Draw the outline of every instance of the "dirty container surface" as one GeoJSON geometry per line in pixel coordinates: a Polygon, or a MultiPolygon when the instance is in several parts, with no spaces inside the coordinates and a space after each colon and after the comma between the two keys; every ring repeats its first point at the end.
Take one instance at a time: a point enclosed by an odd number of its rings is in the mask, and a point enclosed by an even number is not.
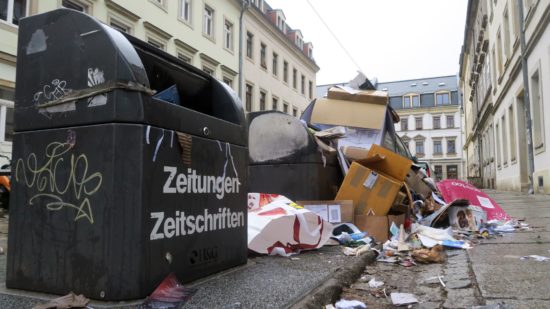
{"type": "Polygon", "coordinates": [[[60,9],[20,20],[19,35],[11,197],[6,287],[59,294],[73,291],[94,299],[121,300],[147,297],[169,273],[174,272],[181,281],[188,282],[247,262],[246,206],[248,153],[248,134],[241,103],[231,89],[199,70],[137,39],[123,35],[88,16],[72,10],[60,9]]]}

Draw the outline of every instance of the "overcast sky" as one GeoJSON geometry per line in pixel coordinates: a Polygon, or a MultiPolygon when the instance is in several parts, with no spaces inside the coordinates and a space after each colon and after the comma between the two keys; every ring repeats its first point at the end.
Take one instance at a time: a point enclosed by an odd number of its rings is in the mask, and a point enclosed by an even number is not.
{"type": "MultiPolygon", "coordinates": [[[[380,82],[458,74],[459,69],[458,64],[463,39],[467,5],[468,0],[309,0],[314,7],[358,64],[360,68],[370,79],[377,77],[380,82]]],[[[306,0],[267,0],[271,7],[282,9],[290,26],[301,30],[306,42],[311,41],[314,47],[314,58],[321,69],[317,75],[317,85],[341,82],[346,82],[355,77],[358,68],[338,44],[311,8],[306,0]]]]}

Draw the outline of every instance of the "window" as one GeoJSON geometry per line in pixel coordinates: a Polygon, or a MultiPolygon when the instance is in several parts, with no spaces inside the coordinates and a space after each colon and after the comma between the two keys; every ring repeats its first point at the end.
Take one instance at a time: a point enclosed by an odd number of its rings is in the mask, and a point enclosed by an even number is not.
{"type": "Polygon", "coordinates": [[[164,44],[152,38],[147,38],[147,42],[153,46],[162,50],[164,50],[164,44]]]}
{"type": "Polygon", "coordinates": [[[288,83],[288,63],[289,62],[285,61],[283,63],[283,78],[284,82],[288,83]]]}
{"type": "Polygon", "coordinates": [[[402,118],[401,121],[401,131],[407,131],[408,129],[408,118],[402,118]]]}
{"type": "Polygon", "coordinates": [[[508,161],[508,143],[507,139],[506,126],[505,116],[504,114],[501,118],[502,141],[503,149],[502,148],[503,157],[503,164],[506,165],[508,161]]]}
{"type": "Polygon", "coordinates": [[[447,179],[458,179],[458,169],[457,165],[447,165],[447,179]]]}
{"type": "Polygon", "coordinates": [[[267,95],[265,91],[264,90],[260,90],[260,111],[266,110],[266,95],[267,95]]]}
{"type": "Polygon", "coordinates": [[[13,141],[13,127],[14,119],[13,121],[14,105],[13,101],[15,97],[15,92],[13,88],[9,88],[0,86],[0,117],[5,119],[4,135],[2,138],[0,135],[0,140],[7,141],[13,141]]]}
{"type": "Polygon", "coordinates": [[[208,74],[212,76],[216,75],[215,74],[215,70],[212,68],[205,65],[203,65],[202,68],[203,71],[208,74]]]}
{"type": "Polygon", "coordinates": [[[294,67],[293,72],[293,88],[296,89],[297,89],[297,71],[294,67]]]}
{"type": "Polygon", "coordinates": [[[274,52],[273,51],[272,60],[272,71],[273,75],[277,76],[278,74],[278,54],[274,52]]]}
{"type": "Polygon", "coordinates": [[[222,80],[223,80],[223,82],[231,88],[233,88],[233,80],[231,78],[224,76],[222,80]]]}
{"type": "Polygon", "coordinates": [[[415,146],[416,154],[423,155],[424,153],[424,141],[417,141],[419,140],[415,141],[415,146]]]}
{"type": "Polygon", "coordinates": [[[491,53],[491,67],[492,81],[492,85],[494,85],[493,89],[496,90],[496,83],[498,76],[497,78],[496,65],[496,54],[494,46],[493,47],[491,53]]]}
{"type": "Polygon", "coordinates": [[[503,59],[502,40],[500,30],[500,28],[497,34],[497,40],[496,44],[497,52],[497,72],[499,78],[504,73],[503,68],[503,59]]]}
{"type": "Polygon", "coordinates": [[[406,108],[415,107],[419,107],[420,105],[420,100],[419,95],[415,94],[409,94],[411,95],[407,95],[403,96],[403,107],[406,108]]]}
{"type": "Polygon", "coordinates": [[[423,126],[423,121],[422,117],[415,117],[415,129],[418,130],[422,130],[423,126]]]}
{"type": "Polygon", "coordinates": [[[443,153],[441,140],[434,140],[433,143],[433,154],[436,155],[441,155],[443,153]]]}
{"type": "Polygon", "coordinates": [[[87,13],[89,9],[88,6],[78,1],[70,0],[63,0],[62,2],[62,6],[66,8],[71,9],[85,13],[87,13]]]}
{"type": "Polygon", "coordinates": [[[191,0],[180,0],[180,18],[186,22],[189,23],[191,22],[191,0]]]}
{"type": "Polygon", "coordinates": [[[229,50],[233,50],[233,24],[227,20],[225,20],[224,23],[224,47],[229,50]]]}
{"type": "Polygon", "coordinates": [[[185,63],[189,63],[190,65],[192,58],[182,53],[178,53],[177,55],[178,59],[179,59],[185,62],[185,63]]]}
{"type": "Polygon", "coordinates": [[[283,102],[283,111],[284,113],[288,113],[289,105],[287,102],[283,102]]]}
{"type": "Polygon", "coordinates": [[[435,165],[434,168],[434,176],[436,181],[438,181],[442,180],[443,176],[443,170],[441,165],[435,165]]]}
{"type": "Polygon", "coordinates": [[[447,154],[456,154],[455,140],[447,140],[447,154]]]}
{"type": "Polygon", "coordinates": [[[6,106],[5,124],[4,141],[13,141],[13,137],[14,129],[13,125],[14,123],[14,108],[12,107],[6,106]]]}
{"type": "Polygon", "coordinates": [[[309,92],[309,99],[312,99],[313,95],[312,97],[313,88],[313,84],[310,80],[308,84],[309,86],[308,90],[309,92]]]}
{"type": "Polygon", "coordinates": [[[497,123],[495,127],[496,143],[497,164],[497,167],[500,168],[501,166],[501,152],[502,154],[500,143],[501,145],[501,139],[499,127],[499,123],[497,123]]]}
{"type": "Polygon", "coordinates": [[[433,119],[433,128],[436,129],[440,129],[441,127],[441,117],[439,116],[434,116],[433,119]]]}
{"type": "Polygon", "coordinates": [[[278,110],[278,98],[273,96],[272,99],[272,110],[278,110]]]}
{"type": "Polygon", "coordinates": [[[511,161],[516,161],[516,146],[515,125],[515,118],[513,104],[508,108],[508,117],[509,127],[508,125],[509,131],[510,140],[511,152],[511,161]]]}
{"type": "Polygon", "coordinates": [[[253,34],[249,32],[247,32],[246,47],[246,56],[251,59],[253,59],[253,34]]]}
{"type": "Polygon", "coordinates": [[[247,84],[246,84],[245,103],[246,106],[245,107],[246,111],[249,112],[252,110],[253,90],[253,85],[247,84]]]}
{"type": "Polygon", "coordinates": [[[436,96],[436,105],[449,105],[450,103],[450,97],[449,93],[437,93],[436,96]]]}
{"type": "Polygon", "coordinates": [[[454,115],[448,115],[447,114],[446,119],[447,128],[453,128],[455,127],[454,120],[454,115]]]}
{"type": "Polygon", "coordinates": [[[301,78],[301,92],[304,96],[305,94],[305,77],[302,73],[301,78]]]}
{"type": "Polygon", "coordinates": [[[510,59],[510,44],[511,46],[510,39],[510,21],[508,12],[508,8],[506,8],[504,12],[504,18],[503,22],[504,30],[504,39],[503,41],[505,58],[506,60],[510,59]]]}
{"type": "Polygon", "coordinates": [[[203,33],[209,37],[213,37],[214,33],[214,11],[211,7],[205,6],[204,11],[204,16],[203,33]]]}
{"type": "Polygon", "coordinates": [[[266,55],[266,51],[267,47],[264,43],[261,43],[260,58],[260,63],[262,68],[267,69],[266,55]]]}
{"type": "Polygon", "coordinates": [[[297,108],[295,107],[293,107],[293,113],[292,113],[294,117],[297,117],[298,113],[297,108]]]}
{"type": "Polygon", "coordinates": [[[131,27],[126,25],[123,23],[111,18],[109,25],[113,28],[121,32],[128,33],[132,32],[131,31],[131,27]]]}
{"type": "Polygon", "coordinates": [[[531,77],[531,112],[533,123],[533,141],[535,149],[541,148],[544,143],[544,129],[543,118],[542,95],[542,90],[539,75],[538,69],[531,77]]]}

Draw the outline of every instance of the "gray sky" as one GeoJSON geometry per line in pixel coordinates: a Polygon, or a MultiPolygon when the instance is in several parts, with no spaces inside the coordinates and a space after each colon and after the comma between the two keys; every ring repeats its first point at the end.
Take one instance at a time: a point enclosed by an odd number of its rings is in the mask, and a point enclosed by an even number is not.
{"type": "MultiPolygon", "coordinates": [[[[464,33],[467,0],[309,0],[314,7],[358,64],[364,73],[370,78],[377,77],[379,82],[457,74],[459,70],[458,64],[464,33]]],[[[311,41],[314,47],[314,58],[321,69],[317,75],[317,85],[348,81],[356,76],[357,67],[341,48],[311,8],[306,0],[266,0],[272,8],[282,9],[290,26],[301,30],[306,42],[311,41]]]]}

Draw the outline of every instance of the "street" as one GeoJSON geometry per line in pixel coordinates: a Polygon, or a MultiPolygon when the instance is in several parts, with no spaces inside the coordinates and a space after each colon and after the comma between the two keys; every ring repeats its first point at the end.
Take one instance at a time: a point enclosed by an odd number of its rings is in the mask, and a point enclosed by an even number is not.
{"type": "Polygon", "coordinates": [[[384,281],[387,294],[394,292],[413,293],[420,302],[412,308],[470,308],[476,306],[501,304],[500,308],[550,308],[550,298],[548,291],[550,279],[547,274],[550,269],[549,261],[519,260],[521,256],[532,255],[550,256],[550,234],[547,227],[550,222],[550,195],[527,195],[515,192],[486,191],[514,219],[524,219],[533,230],[505,234],[494,239],[482,240],[470,250],[447,250],[447,261],[442,264],[421,264],[407,268],[398,265],[376,262],[368,266],[358,281],[349,288],[344,288],[341,298],[361,300],[368,304],[368,308],[392,308],[391,301],[382,295],[374,296],[366,282],[374,277],[378,281],[384,281]],[[438,276],[442,276],[445,287],[439,282],[438,276]]]}

